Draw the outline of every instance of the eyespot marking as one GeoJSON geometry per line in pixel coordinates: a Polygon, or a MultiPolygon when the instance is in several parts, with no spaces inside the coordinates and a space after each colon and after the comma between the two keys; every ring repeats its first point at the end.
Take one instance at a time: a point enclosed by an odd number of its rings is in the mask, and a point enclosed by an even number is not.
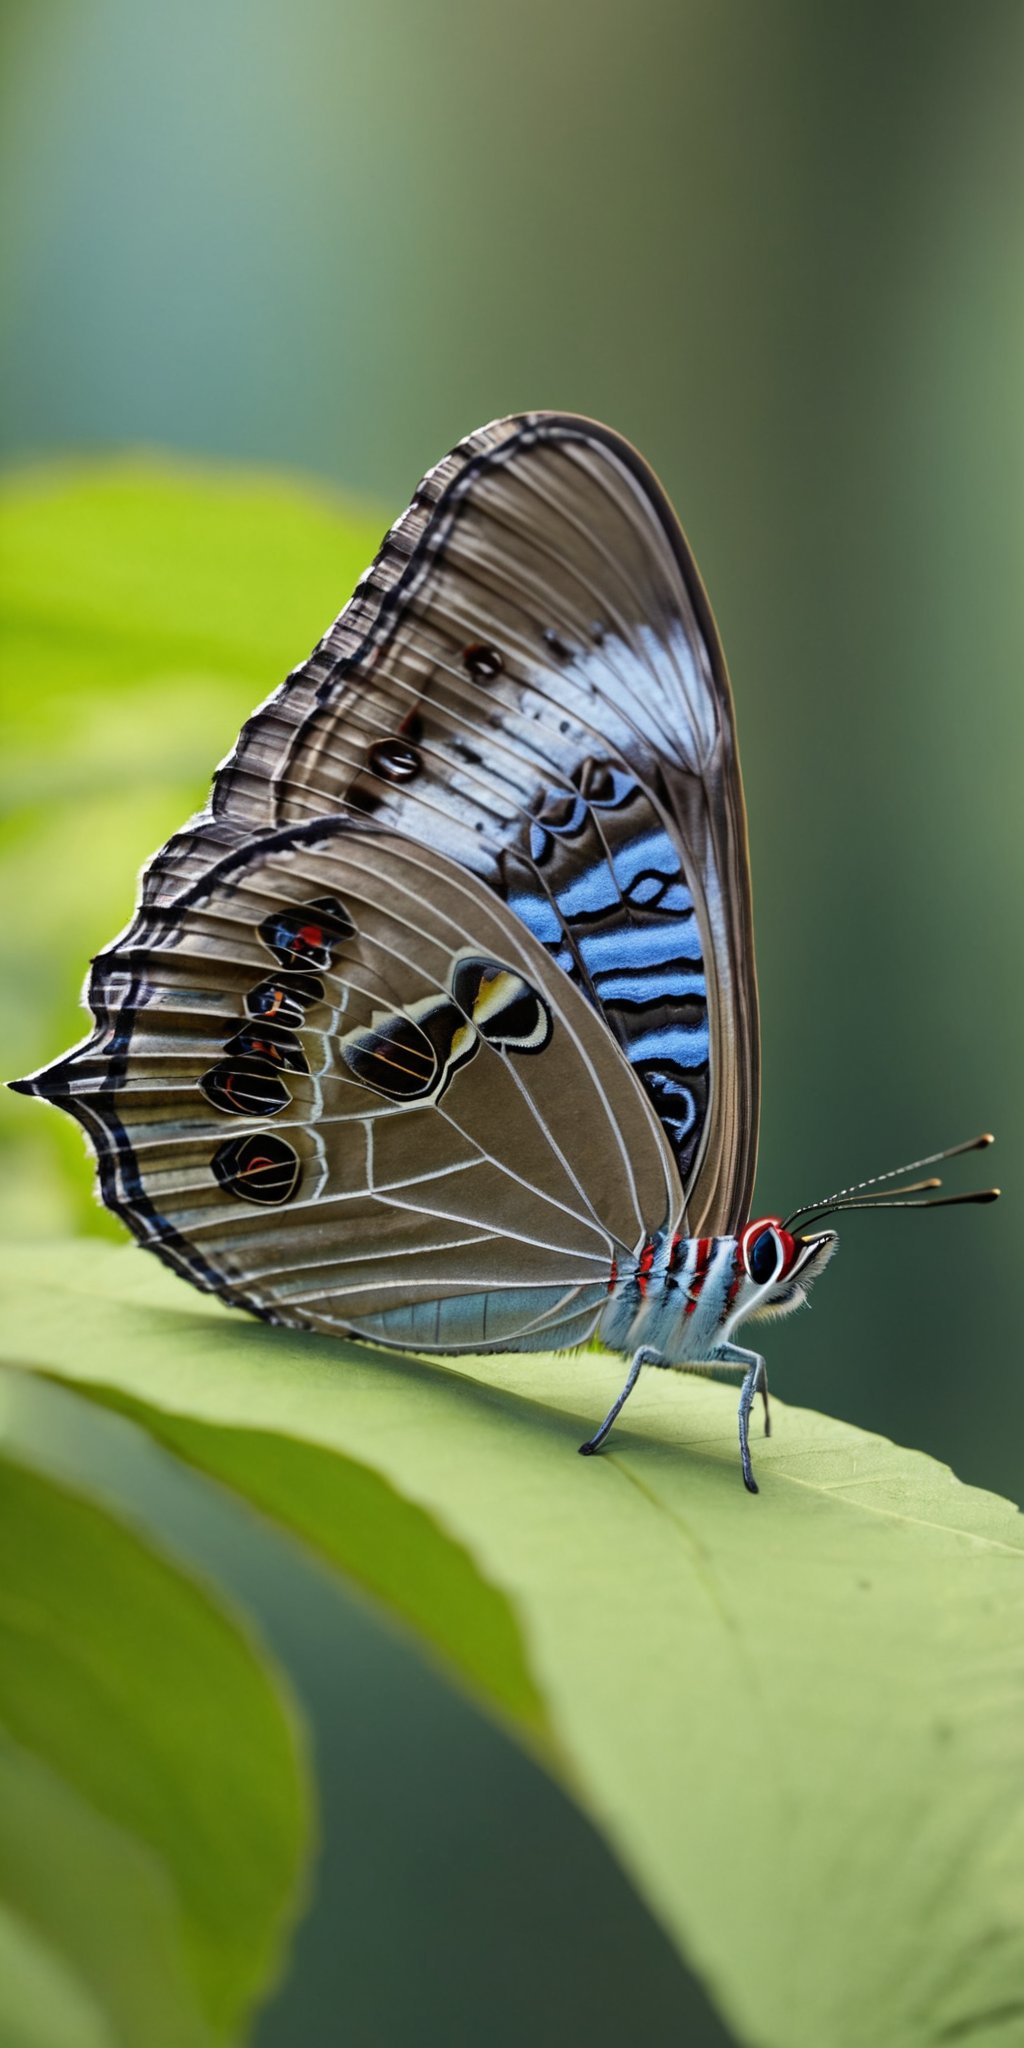
{"type": "Polygon", "coordinates": [[[303,1023],[305,1010],[324,998],[323,984],[315,975],[270,976],[245,996],[244,1005],[250,1018],[273,1020],[284,1026],[296,1027],[303,1023]]]}
{"type": "Polygon", "coordinates": [[[229,1193],[261,1205],[278,1206],[290,1199],[298,1187],[301,1175],[300,1161],[292,1146],[277,1133],[255,1132],[230,1141],[218,1148],[212,1159],[212,1171],[219,1184],[229,1193]]]}
{"type": "Polygon", "coordinates": [[[456,1069],[476,1050],[476,1036],[459,1008],[446,997],[434,997],[412,1006],[410,1011],[390,1014],[375,1013],[371,1025],[354,1031],[341,1042],[341,1055],[353,1078],[378,1093],[399,1101],[415,1101],[437,1095],[456,1069]]]}
{"type": "Polygon", "coordinates": [[[487,958],[468,958],[457,962],[451,983],[453,997],[483,1038],[499,1050],[518,1053],[542,1051],[550,1040],[552,1027],[550,1013],[539,995],[522,976],[498,962],[487,958]]]}
{"type": "Polygon", "coordinates": [[[324,896],[300,905],[288,905],[270,913],[259,925],[259,937],[284,967],[308,966],[326,971],[331,968],[334,946],[355,934],[355,926],[342,904],[334,897],[324,896]]]}
{"type": "Polygon", "coordinates": [[[226,1055],[234,1054],[267,1062],[272,1068],[283,1068],[302,1073],[309,1073],[308,1061],[295,1031],[271,1021],[249,1023],[227,1041],[224,1048],[226,1055]]]}
{"type": "Polygon", "coordinates": [[[377,742],[370,748],[367,761],[370,771],[387,781],[398,784],[411,782],[421,770],[422,760],[418,749],[406,740],[395,735],[377,742]]]}
{"type": "Polygon", "coordinates": [[[450,976],[451,995],[436,995],[411,1004],[405,1012],[374,1013],[371,1024],[351,1031],[340,1043],[340,1055],[352,1078],[393,1101],[438,1101],[458,1070],[476,1055],[483,1040],[502,1053],[541,1052],[551,1037],[552,1024],[547,1005],[523,977],[496,960],[473,956],[455,961],[450,976]]]}
{"type": "Polygon", "coordinates": [[[481,682],[490,682],[503,672],[505,664],[501,653],[494,647],[481,642],[473,642],[463,650],[462,657],[463,665],[474,680],[481,682]]]}
{"type": "Polygon", "coordinates": [[[247,1117],[275,1115],[290,1102],[289,1091],[271,1063],[258,1059],[236,1058],[223,1060],[205,1073],[198,1082],[200,1090],[215,1109],[230,1115],[247,1117]]]}

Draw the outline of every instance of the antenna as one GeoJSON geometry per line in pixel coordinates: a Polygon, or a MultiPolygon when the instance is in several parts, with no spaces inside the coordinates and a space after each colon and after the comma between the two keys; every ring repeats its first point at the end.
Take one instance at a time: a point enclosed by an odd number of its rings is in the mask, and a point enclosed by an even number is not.
{"type": "Polygon", "coordinates": [[[921,1208],[991,1201],[998,1197],[1000,1190],[994,1189],[908,1200],[903,1199],[943,1185],[940,1179],[932,1178],[900,1187],[883,1189],[883,1184],[897,1180],[903,1175],[988,1146],[995,1141],[991,1133],[983,1133],[975,1138],[907,1163],[837,1191],[815,1202],[798,1207],[785,1220],[784,1227],[788,1229],[800,1219],[808,1225],[821,1220],[828,1214],[855,1208],[921,1208]]]}

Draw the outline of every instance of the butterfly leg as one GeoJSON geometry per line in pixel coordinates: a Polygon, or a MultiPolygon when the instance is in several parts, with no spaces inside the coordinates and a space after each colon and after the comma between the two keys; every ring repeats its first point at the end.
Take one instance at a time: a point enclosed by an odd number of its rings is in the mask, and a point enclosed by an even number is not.
{"type": "Polygon", "coordinates": [[[763,1357],[742,1347],[726,1343],[719,1352],[715,1361],[744,1371],[739,1404],[738,1419],[740,1454],[744,1483],[750,1492],[757,1493],[759,1489],[753,1475],[749,1446],[749,1418],[754,1399],[759,1392],[762,1396],[765,1419],[765,1436],[771,1435],[771,1426],[765,1361],[763,1357]]]}
{"type": "Polygon", "coordinates": [[[664,1362],[661,1352],[648,1346],[642,1346],[634,1354],[624,1386],[600,1426],[591,1439],[579,1446],[580,1454],[589,1456],[597,1452],[611,1429],[636,1383],[642,1368],[645,1364],[660,1364],[664,1362]]]}

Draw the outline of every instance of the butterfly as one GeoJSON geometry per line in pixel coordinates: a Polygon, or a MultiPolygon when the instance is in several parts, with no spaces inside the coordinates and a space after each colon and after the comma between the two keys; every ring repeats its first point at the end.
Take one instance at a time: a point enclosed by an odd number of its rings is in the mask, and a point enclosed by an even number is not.
{"type": "Polygon", "coordinates": [[[247,721],[203,811],[170,840],[145,869],[133,923],[93,964],[88,991],[95,1029],[77,1049],[14,1087],[58,1103],[81,1121],[96,1153],[101,1197],[147,1247],[198,1287],[268,1320],[428,1354],[570,1348],[595,1338],[631,1359],[622,1394],[583,1452],[600,1447],[644,1365],[736,1372],[742,1477],[753,1492],[749,1416],[759,1393],[769,1428],[765,1360],[733,1340],[744,1321],[795,1309],[836,1248],[835,1232],[809,1227],[845,1206],[920,1205],[934,1179],[884,1191],[898,1176],[971,1147],[931,1156],[782,1217],[749,1218],[759,1114],[759,1031],[746,825],[730,688],[707,598],[674,512],[647,465],[617,433],[580,417],[538,412],[500,420],[469,436],[427,475],[346,607],[311,655],[247,721]]]}

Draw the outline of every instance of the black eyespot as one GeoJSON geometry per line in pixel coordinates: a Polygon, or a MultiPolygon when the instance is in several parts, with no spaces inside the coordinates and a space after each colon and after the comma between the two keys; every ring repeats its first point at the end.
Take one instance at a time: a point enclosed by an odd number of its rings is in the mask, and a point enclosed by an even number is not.
{"type": "Polygon", "coordinates": [[[479,957],[461,959],[454,968],[451,983],[454,1000],[486,1041],[503,1051],[520,1053],[543,1051],[550,1041],[552,1024],[547,1007],[537,993],[521,975],[492,959],[479,957]]]}
{"type": "Polygon", "coordinates": [[[765,1284],[774,1277],[779,1260],[779,1245],[772,1229],[766,1229],[756,1238],[748,1255],[748,1265],[751,1278],[759,1285],[765,1284]]]}
{"type": "MultiPolygon", "coordinates": [[[[430,1095],[437,1083],[444,1062],[433,1039],[416,1020],[401,1012],[386,1016],[376,1013],[371,1026],[354,1030],[341,1044],[341,1057],[354,1079],[381,1094],[394,1099],[410,1101],[430,1095]]],[[[452,1015],[449,1042],[464,1021],[454,1005],[449,1003],[442,1007],[452,1015]]]]}
{"type": "Polygon", "coordinates": [[[321,897],[300,905],[289,905],[271,913],[259,924],[259,936],[285,968],[304,967],[330,970],[333,949],[340,941],[354,934],[355,927],[347,912],[335,897],[321,897]]]}
{"type": "Polygon", "coordinates": [[[272,1064],[267,1059],[242,1057],[222,1060],[202,1076],[198,1085],[209,1102],[219,1111],[225,1114],[246,1117],[275,1115],[291,1101],[289,1091],[272,1064]]]}
{"type": "Polygon", "coordinates": [[[252,1019],[276,1020],[285,1026],[297,1026],[303,1023],[306,1009],[323,999],[324,992],[323,983],[314,975],[294,974],[289,976],[269,977],[245,996],[245,1009],[252,1019]]]}
{"type": "Polygon", "coordinates": [[[420,771],[422,764],[421,757],[417,749],[405,740],[397,737],[390,737],[374,744],[368,753],[368,766],[372,772],[393,783],[405,783],[411,781],[420,771]]]}
{"type": "Polygon", "coordinates": [[[273,1068],[283,1068],[302,1073],[309,1073],[308,1062],[299,1040],[294,1031],[274,1021],[267,1020],[246,1025],[225,1043],[224,1053],[265,1062],[273,1068]]]}
{"type": "Polygon", "coordinates": [[[291,1145],[276,1133],[258,1132],[230,1141],[218,1148],[212,1159],[212,1170],[217,1181],[230,1193],[261,1205],[278,1205],[288,1200],[297,1189],[301,1172],[299,1159],[291,1145]]]}
{"type": "Polygon", "coordinates": [[[476,641],[465,648],[462,655],[462,661],[469,674],[477,681],[486,682],[493,681],[504,669],[503,657],[495,647],[476,641]]]}

